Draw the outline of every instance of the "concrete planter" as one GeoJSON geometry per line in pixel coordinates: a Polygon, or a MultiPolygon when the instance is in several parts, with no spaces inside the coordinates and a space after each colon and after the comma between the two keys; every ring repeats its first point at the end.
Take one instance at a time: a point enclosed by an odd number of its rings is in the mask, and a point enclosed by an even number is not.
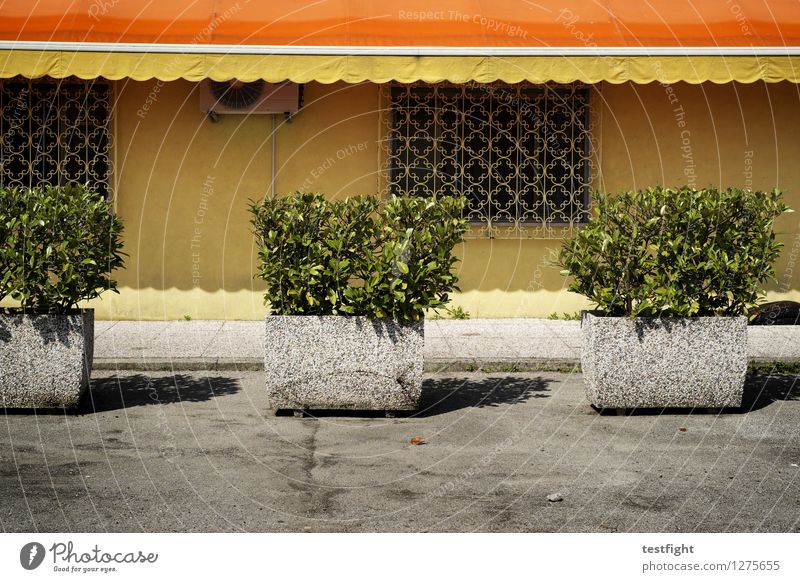
{"type": "Polygon", "coordinates": [[[591,404],[600,408],[637,408],[692,407],[715,408],[741,406],[747,365],[747,317],[651,318],[608,317],[584,311],[581,323],[583,341],[581,361],[587,396],[591,404]]]}
{"type": "Polygon", "coordinates": [[[403,322],[387,319],[373,320],[365,317],[349,316],[267,316],[266,321],[265,366],[268,393],[272,409],[311,409],[396,410],[413,410],[419,407],[423,366],[424,321],[403,322]]]}
{"type": "Polygon", "coordinates": [[[0,313],[0,408],[75,408],[88,385],[93,357],[94,335],[94,310],[88,309],[65,315],[0,313]]]}

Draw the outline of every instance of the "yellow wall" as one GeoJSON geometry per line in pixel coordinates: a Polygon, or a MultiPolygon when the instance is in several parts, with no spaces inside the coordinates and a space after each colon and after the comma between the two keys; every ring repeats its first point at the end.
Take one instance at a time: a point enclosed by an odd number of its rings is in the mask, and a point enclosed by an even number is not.
{"type": "Polygon", "coordinates": [[[665,86],[656,83],[647,85],[605,85],[602,89],[603,108],[600,120],[601,160],[600,187],[612,193],[626,188],[640,188],[657,183],[668,185],[684,184],[721,187],[736,186],[761,190],[782,189],[788,204],[798,212],[784,215],[776,221],[776,230],[785,246],[776,266],[777,282],[767,286],[769,300],[789,299],[800,300],[800,265],[795,265],[800,253],[800,86],[788,83],[676,85],[665,86]]]}
{"type": "Polygon", "coordinates": [[[377,175],[377,93],[374,86],[310,85],[305,89],[305,109],[288,123],[280,116],[258,115],[224,115],[214,124],[199,110],[197,84],[186,82],[163,83],[155,82],[118,82],[115,142],[117,210],[125,222],[127,269],[119,273],[120,295],[107,294],[94,303],[100,318],[129,319],[173,319],[188,316],[194,319],[252,319],[264,317],[263,285],[253,277],[257,261],[249,226],[248,200],[262,197],[270,191],[273,120],[276,125],[276,192],[281,193],[302,188],[342,196],[352,193],[375,193],[377,175]]]}
{"type": "MultiPolygon", "coordinates": [[[[263,317],[262,284],[253,278],[256,260],[249,228],[248,199],[266,195],[271,180],[272,116],[223,116],[213,124],[199,110],[196,84],[183,82],[117,82],[115,146],[117,208],[126,225],[127,269],[119,274],[120,295],[107,294],[94,303],[100,318],[129,319],[174,319],[187,315],[195,319],[250,319],[263,317]]],[[[782,187],[791,206],[800,209],[800,98],[796,86],[786,83],[771,85],[602,85],[593,121],[602,164],[595,176],[598,186],[611,191],[660,183],[671,185],[686,183],[693,176],[695,185],[748,186],[758,189],[782,187]]],[[[378,192],[379,99],[377,85],[307,84],[304,109],[288,123],[277,116],[275,187],[278,194],[300,189],[336,196],[378,192]]],[[[460,268],[462,293],[455,300],[475,317],[545,316],[553,312],[571,312],[586,306],[581,297],[563,291],[564,280],[547,260],[559,247],[559,240],[469,240],[457,251],[464,258],[460,268]]],[[[787,246],[777,268],[780,280],[771,296],[800,299],[800,266],[794,267],[800,247],[793,247],[800,213],[783,218],[778,225],[787,246]]]]}

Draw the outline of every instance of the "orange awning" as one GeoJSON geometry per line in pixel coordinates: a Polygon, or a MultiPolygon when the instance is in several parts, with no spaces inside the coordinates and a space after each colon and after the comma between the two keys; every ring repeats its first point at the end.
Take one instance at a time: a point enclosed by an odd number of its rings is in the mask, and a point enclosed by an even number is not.
{"type": "Polygon", "coordinates": [[[228,78],[309,81],[437,81],[567,81],[703,82],[799,80],[800,59],[800,4],[795,0],[738,0],[734,2],[691,0],[450,0],[433,3],[420,0],[321,0],[313,1],[197,0],[190,2],[155,0],[143,3],[115,0],[8,0],[0,4],[0,78],[16,75],[175,79],[228,78]]]}

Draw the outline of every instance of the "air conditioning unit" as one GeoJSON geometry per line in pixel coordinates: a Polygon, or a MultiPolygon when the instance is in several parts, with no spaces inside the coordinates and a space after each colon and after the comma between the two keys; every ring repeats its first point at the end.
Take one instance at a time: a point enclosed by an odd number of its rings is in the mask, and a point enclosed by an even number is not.
{"type": "Polygon", "coordinates": [[[284,114],[291,115],[297,112],[301,105],[302,92],[299,84],[290,82],[270,83],[260,80],[249,82],[244,82],[236,80],[224,81],[215,81],[207,79],[200,82],[200,107],[203,112],[217,114],[284,114]]]}

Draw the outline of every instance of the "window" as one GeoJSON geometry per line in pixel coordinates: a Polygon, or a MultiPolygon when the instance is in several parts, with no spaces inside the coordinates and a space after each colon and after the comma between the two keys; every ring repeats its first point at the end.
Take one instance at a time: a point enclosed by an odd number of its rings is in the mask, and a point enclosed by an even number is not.
{"type": "Polygon", "coordinates": [[[0,158],[0,187],[21,186],[31,187],[43,184],[63,184],[71,181],[86,183],[108,197],[110,190],[110,125],[111,86],[107,81],[71,79],[27,79],[18,77],[0,82],[0,131],[2,151],[0,158]]]}
{"type": "Polygon", "coordinates": [[[556,225],[573,225],[587,220],[591,177],[591,150],[589,124],[590,102],[589,88],[577,86],[445,84],[425,85],[390,86],[387,144],[387,181],[390,194],[422,196],[464,194],[469,199],[466,215],[473,227],[490,236],[543,232],[556,225]]]}

